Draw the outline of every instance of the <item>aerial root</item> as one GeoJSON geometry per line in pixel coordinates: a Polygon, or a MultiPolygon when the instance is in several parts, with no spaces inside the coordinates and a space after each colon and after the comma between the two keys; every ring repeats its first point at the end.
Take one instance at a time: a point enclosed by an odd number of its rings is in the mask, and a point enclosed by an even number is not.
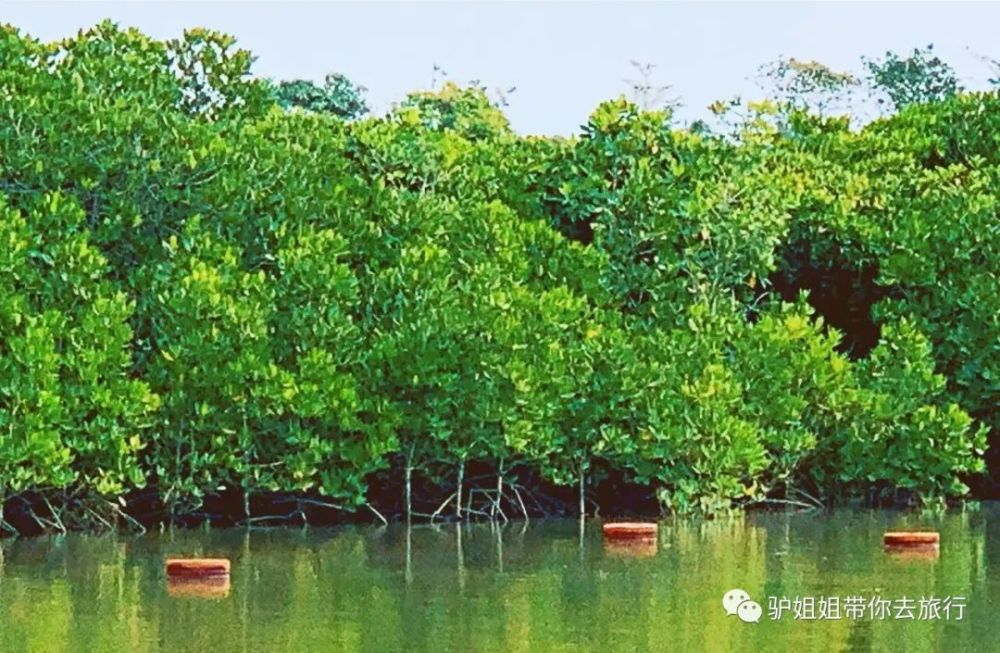
{"type": "Polygon", "coordinates": [[[455,499],[458,493],[457,491],[450,494],[446,500],[432,513],[430,519],[432,523],[440,514],[441,514],[445,507],[450,504],[453,499],[455,499]]]}

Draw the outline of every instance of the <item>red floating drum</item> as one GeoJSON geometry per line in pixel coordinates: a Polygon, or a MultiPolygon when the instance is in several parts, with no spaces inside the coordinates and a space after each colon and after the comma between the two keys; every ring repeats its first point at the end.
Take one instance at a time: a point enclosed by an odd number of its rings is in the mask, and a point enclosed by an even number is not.
{"type": "Polygon", "coordinates": [[[940,540],[940,536],[938,532],[886,532],[883,537],[883,542],[884,546],[893,548],[906,547],[925,547],[938,545],[940,540]]]}
{"type": "Polygon", "coordinates": [[[657,524],[653,523],[627,522],[620,522],[616,523],[607,523],[603,525],[603,530],[605,538],[619,540],[648,539],[655,539],[658,529],[657,524]]]}
{"type": "Polygon", "coordinates": [[[230,560],[220,558],[188,558],[186,559],[167,559],[166,564],[166,573],[168,577],[179,578],[200,578],[226,576],[230,575],[230,560]]]}

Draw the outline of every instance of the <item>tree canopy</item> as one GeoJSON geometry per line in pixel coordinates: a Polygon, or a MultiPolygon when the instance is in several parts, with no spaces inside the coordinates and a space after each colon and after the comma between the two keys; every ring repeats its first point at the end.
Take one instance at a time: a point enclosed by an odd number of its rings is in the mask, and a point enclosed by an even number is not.
{"type": "MultiPolygon", "coordinates": [[[[922,96],[909,86],[913,61],[888,59],[870,68],[900,112],[859,129],[803,106],[754,105],[732,134],[671,127],[669,112],[647,111],[621,98],[600,104],[576,138],[519,137],[481,89],[454,86],[411,95],[385,116],[367,117],[360,88],[335,75],[323,87],[295,82],[274,85],[249,76],[251,57],[229,37],[197,29],[167,43],[104,23],[58,43],[44,44],[5,26],[0,32],[0,400],[0,499],[31,495],[69,504],[84,493],[113,505],[146,486],[173,515],[196,511],[208,497],[238,489],[248,514],[254,493],[278,492],[323,498],[348,508],[377,503],[402,468],[449,488],[474,463],[508,484],[531,477],[584,492],[613,473],[647,490],[664,510],[714,512],[774,500],[831,501],[880,492],[932,501],[966,495],[969,477],[983,471],[988,432],[997,433],[1000,395],[999,99],[993,93],[966,93],[938,77],[941,65],[919,53],[935,81],[922,96]]],[[[798,71],[839,85],[822,70],[800,65],[798,71]]]]}

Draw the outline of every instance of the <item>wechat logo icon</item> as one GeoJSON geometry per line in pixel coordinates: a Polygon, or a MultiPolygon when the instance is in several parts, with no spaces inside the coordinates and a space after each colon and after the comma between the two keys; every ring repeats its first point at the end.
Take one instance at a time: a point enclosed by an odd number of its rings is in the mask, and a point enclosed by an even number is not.
{"type": "Polygon", "coordinates": [[[762,614],[762,609],[759,603],[752,600],[746,591],[739,589],[732,589],[724,594],[722,601],[723,606],[727,615],[731,616],[734,615],[738,616],[741,621],[748,623],[758,623],[762,614]]]}

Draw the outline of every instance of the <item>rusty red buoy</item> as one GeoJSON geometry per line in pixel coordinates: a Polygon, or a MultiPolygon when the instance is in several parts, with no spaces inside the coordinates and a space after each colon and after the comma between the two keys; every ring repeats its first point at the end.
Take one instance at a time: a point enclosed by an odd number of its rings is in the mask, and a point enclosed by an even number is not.
{"type": "Polygon", "coordinates": [[[938,532],[924,531],[914,531],[912,532],[886,532],[883,537],[883,543],[885,547],[921,547],[938,546],[940,541],[940,536],[938,532]]]}
{"type": "Polygon", "coordinates": [[[219,577],[228,577],[230,573],[230,560],[221,558],[176,558],[166,560],[166,575],[170,578],[182,578],[193,579],[219,577]]]}
{"type": "Polygon", "coordinates": [[[886,532],[883,537],[884,550],[896,558],[917,559],[937,559],[939,552],[940,535],[936,532],[926,531],[922,532],[886,532]]]}
{"type": "Polygon", "coordinates": [[[655,539],[658,531],[658,526],[654,523],[626,522],[612,522],[603,525],[603,532],[606,539],[613,540],[646,540],[655,539]]]}

